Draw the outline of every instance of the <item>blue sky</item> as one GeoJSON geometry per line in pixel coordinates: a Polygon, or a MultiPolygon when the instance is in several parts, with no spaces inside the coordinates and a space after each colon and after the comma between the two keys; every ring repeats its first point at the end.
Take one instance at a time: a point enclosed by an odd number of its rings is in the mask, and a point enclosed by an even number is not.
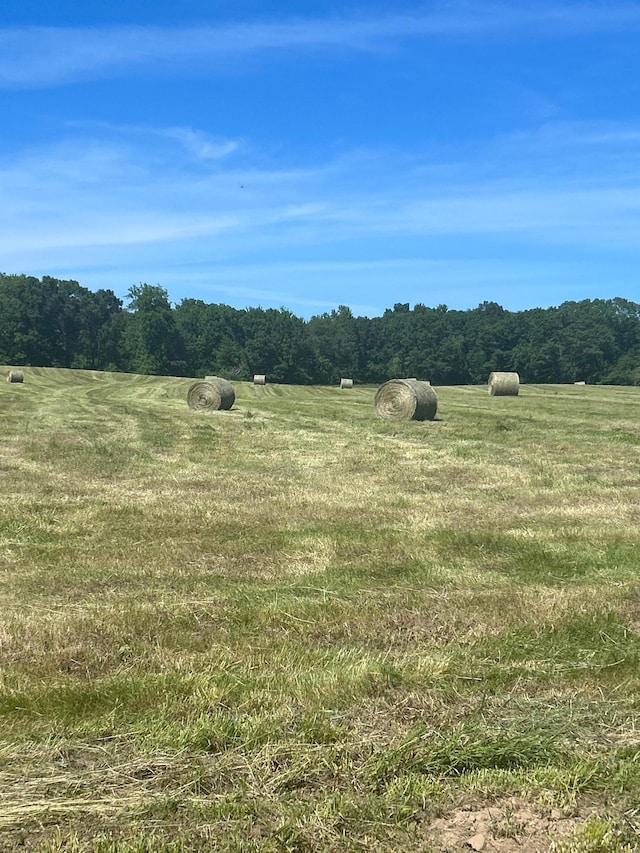
{"type": "Polygon", "coordinates": [[[0,271],[71,278],[92,289],[110,288],[123,298],[131,285],[143,282],[165,286],[173,304],[190,297],[237,306],[285,307],[305,318],[347,304],[357,314],[375,316],[398,301],[467,309],[489,299],[515,310],[589,298],[623,297],[640,302],[640,2],[518,2],[382,3],[222,0],[78,2],[74,0],[3,0],[0,10],[0,271]]]}

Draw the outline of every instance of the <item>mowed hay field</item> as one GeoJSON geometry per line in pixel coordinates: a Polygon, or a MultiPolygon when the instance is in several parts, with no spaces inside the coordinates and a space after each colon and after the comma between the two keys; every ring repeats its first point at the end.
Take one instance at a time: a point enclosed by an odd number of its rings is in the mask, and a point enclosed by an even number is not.
{"type": "Polygon", "coordinates": [[[507,851],[562,850],[637,850],[640,779],[640,388],[523,386],[516,398],[490,398],[485,387],[438,388],[437,421],[383,421],[374,416],[374,387],[296,387],[235,382],[236,402],[231,412],[193,412],[186,404],[188,380],[25,367],[24,385],[0,382],[0,850],[184,853],[194,851],[434,851],[478,848],[507,851]]]}

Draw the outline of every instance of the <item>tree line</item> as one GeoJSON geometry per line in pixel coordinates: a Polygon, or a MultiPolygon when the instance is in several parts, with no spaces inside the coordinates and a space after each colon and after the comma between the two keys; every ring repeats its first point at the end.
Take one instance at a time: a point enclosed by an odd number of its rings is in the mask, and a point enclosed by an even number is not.
{"type": "Polygon", "coordinates": [[[517,371],[524,383],[567,383],[640,384],[640,305],[622,298],[569,301],[555,307],[512,312],[491,301],[466,311],[399,302],[378,317],[356,317],[347,306],[303,320],[286,309],[236,308],[189,298],[172,307],[166,290],[158,285],[140,284],[130,288],[126,305],[110,290],[91,291],[75,281],[0,273],[0,363],[184,376],[218,375],[245,381],[262,372],[272,382],[296,384],[335,384],[344,376],[361,383],[381,383],[392,377],[415,376],[440,385],[485,383],[490,371],[517,371]]]}

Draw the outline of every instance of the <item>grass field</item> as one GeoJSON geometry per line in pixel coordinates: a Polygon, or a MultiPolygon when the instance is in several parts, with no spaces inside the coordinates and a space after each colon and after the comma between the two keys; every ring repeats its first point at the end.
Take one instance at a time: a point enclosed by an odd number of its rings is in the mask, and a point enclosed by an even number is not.
{"type": "Polygon", "coordinates": [[[376,419],[373,387],[337,388],[236,385],[236,405],[230,412],[193,412],[185,404],[190,380],[26,367],[24,385],[0,384],[0,850],[122,853],[469,850],[470,837],[487,851],[544,851],[557,838],[556,850],[604,853],[637,850],[640,825],[640,388],[523,386],[518,398],[492,398],[480,387],[438,388],[438,420],[424,423],[376,419]]]}

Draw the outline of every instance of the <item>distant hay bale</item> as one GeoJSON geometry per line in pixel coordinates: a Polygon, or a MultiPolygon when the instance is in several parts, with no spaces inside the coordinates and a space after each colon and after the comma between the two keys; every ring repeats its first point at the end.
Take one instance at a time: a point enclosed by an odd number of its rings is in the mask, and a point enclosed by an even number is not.
{"type": "Polygon", "coordinates": [[[430,383],[412,379],[394,379],[388,381],[379,387],[375,396],[375,409],[379,417],[386,419],[434,420],[437,410],[437,396],[430,383]]]}
{"type": "Polygon", "coordinates": [[[489,377],[488,382],[488,388],[490,396],[517,396],[519,392],[519,374],[516,372],[492,372],[489,377]]]}
{"type": "Polygon", "coordinates": [[[353,388],[354,382],[352,378],[341,378],[340,381],[340,388],[343,389],[351,389],[353,388]]]}
{"type": "Polygon", "coordinates": [[[24,383],[24,375],[22,371],[18,370],[10,370],[7,376],[7,381],[10,383],[24,383]]]}
{"type": "Polygon", "coordinates": [[[586,385],[586,382],[584,381],[577,381],[573,383],[575,384],[574,385],[582,386],[586,385]]]}
{"type": "Polygon", "coordinates": [[[255,374],[253,378],[253,384],[257,386],[262,386],[266,385],[266,375],[262,374],[255,374]]]}
{"type": "Polygon", "coordinates": [[[212,377],[204,381],[197,381],[190,386],[187,393],[187,402],[190,408],[196,410],[230,410],[235,401],[235,391],[231,383],[220,377],[212,377]]]}

